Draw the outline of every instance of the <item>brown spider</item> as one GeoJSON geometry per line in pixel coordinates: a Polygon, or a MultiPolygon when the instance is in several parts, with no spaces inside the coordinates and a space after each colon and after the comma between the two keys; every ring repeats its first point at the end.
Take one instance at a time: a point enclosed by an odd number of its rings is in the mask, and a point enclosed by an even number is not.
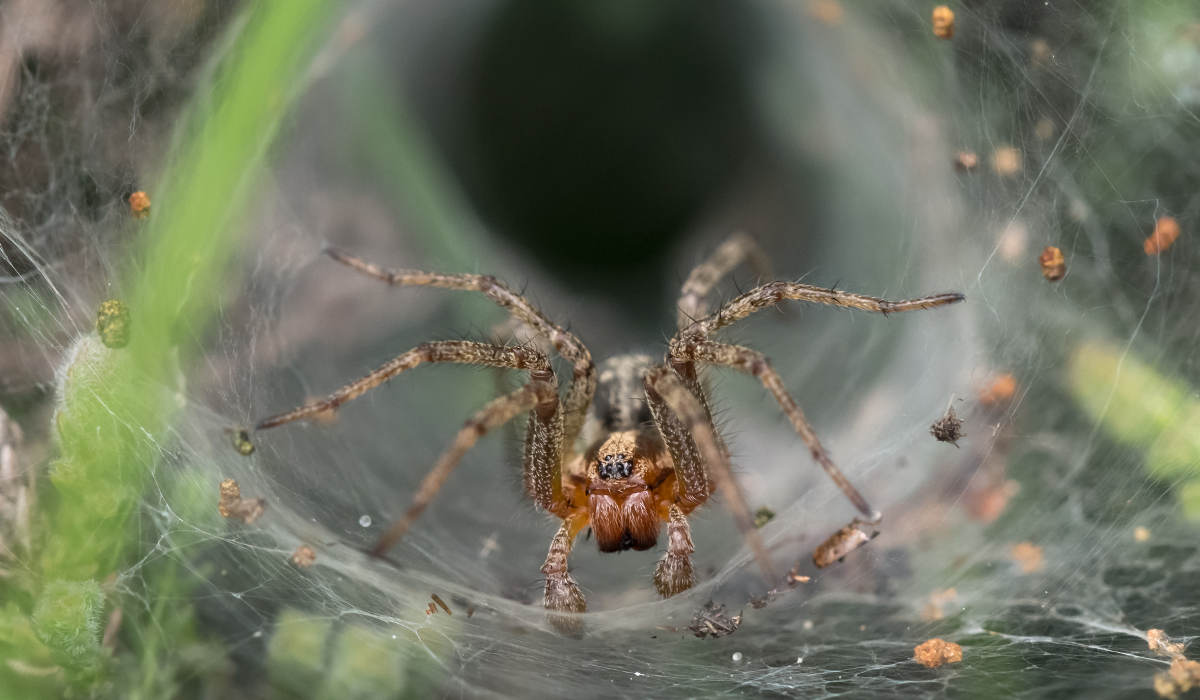
{"type": "Polygon", "coordinates": [[[828,564],[866,541],[880,518],[834,464],[766,357],[754,350],[713,340],[714,332],[786,299],[885,313],[927,309],[961,301],[964,295],[948,293],[897,302],[798,283],[777,281],[758,286],[709,314],[706,297],[714,285],[744,261],[761,264],[765,258],[750,238],[740,233],[727,241],[687,277],[679,300],[678,327],[662,364],[645,355],[618,355],[597,368],[584,344],[498,280],[488,275],[432,273],[414,270],[386,270],[336,250],[325,251],[332,259],[396,287],[421,285],[480,292],[505,309],[572,365],[572,374],[563,397],[547,354],[532,345],[511,346],[467,341],[443,341],[420,344],[321,400],[260,421],[258,431],[331,411],[400,374],[425,363],[451,362],[527,371],[529,379],[523,387],[494,400],[469,419],[421,484],[407,512],[383,535],[371,551],[379,557],[396,544],[437,493],[467,450],[484,434],[529,411],[523,458],[523,487],[537,506],[562,520],[541,570],[545,575],[544,606],[553,613],[584,612],[585,599],[568,570],[568,556],[577,535],[590,524],[601,552],[654,548],[663,522],[667,524],[667,550],[652,575],[658,592],[666,598],[688,589],[695,583],[691,555],[694,550],[687,515],[719,489],[766,577],[772,579],[770,559],[729,465],[728,450],[715,428],[698,370],[703,364],[730,367],[757,377],[776,400],[816,460],[869,523],[856,518],[850,527],[859,537],[822,546],[831,551],[818,564],[828,564]]]}

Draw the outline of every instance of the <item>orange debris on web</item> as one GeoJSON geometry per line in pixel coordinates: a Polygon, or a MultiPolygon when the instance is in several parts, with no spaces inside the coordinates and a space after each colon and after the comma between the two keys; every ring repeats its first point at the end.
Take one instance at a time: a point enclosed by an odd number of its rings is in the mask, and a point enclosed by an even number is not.
{"type": "Polygon", "coordinates": [[[1154,689],[1160,696],[1168,698],[1176,698],[1194,688],[1200,686],[1200,662],[1189,660],[1181,656],[1177,656],[1172,661],[1168,671],[1157,674],[1154,679],[1154,689]]]}
{"type": "Polygon", "coordinates": [[[1005,373],[998,376],[985,388],[979,393],[979,399],[981,403],[992,406],[1002,404],[1012,399],[1016,392],[1017,382],[1014,376],[1010,373],[1005,373]]]}
{"type": "Polygon", "coordinates": [[[827,25],[836,25],[841,23],[844,15],[844,10],[841,4],[835,0],[809,0],[807,7],[807,12],[813,18],[827,25]]]}
{"type": "Polygon", "coordinates": [[[986,523],[993,522],[1003,513],[1012,497],[1020,491],[1020,483],[1012,479],[987,485],[982,488],[970,490],[963,495],[963,505],[971,519],[986,523]]]}
{"type": "Polygon", "coordinates": [[[1146,255],[1157,255],[1170,248],[1181,233],[1180,225],[1174,217],[1164,216],[1157,219],[1154,231],[1145,240],[1143,245],[1146,255]]]}
{"type": "Polygon", "coordinates": [[[246,524],[251,524],[259,518],[265,510],[266,503],[264,499],[243,499],[237,481],[233,479],[226,479],[220,483],[218,510],[222,517],[240,520],[246,524]]]}
{"type": "Polygon", "coordinates": [[[1010,556],[1013,560],[1020,568],[1022,572],[1028,574],[1041,570],[1044,564],[1044,552],[1042,548],[1030,542],[1021,542],[1011,547],[1010,552],[1010,556]]]}
{"type": "Polygon", "coordinates": [[[928,668],[935,668],[947,663],[957,663],[962,661],[962,649],[960,645],[938,638],[932,638],[914,648],[914,660],[928,668]]]}
{"type": "Polygon", "coordinates": [[[1147,630],[1146,636],[1149,649],[1154,652],[1164,656],[1174,658],[1182,655],[1184,650],[1184,644],[1176,642],[1171,642],[1164,630],[1155,628],[1147,630]]]}
{"type": "Polygon", "coordinates": [[[954,602],[957,598],[957,592],[955,588],[950,588],[942,590],[937,590],[930,594],[927,602],[921,612],[921,619],[928,621],[933,621],[942,619],[945,615],[944,610],[945,606],[954,602]]]}
{"type": "Polygon", "coordinates": [[[145,218],[149,215],[151,204],[150,199],[146,192],[140,190],[131,194],[128,200],[131,213],[137,218],[141,219],[145,218]]]}
{"type": "Polygon", "coordinates": [[[1047,281],[1057,281],[1062,279],[1066,273],[1065,257],[1060,249],[1054,246],[1047,246],[1043,250],[1039,257],[1038,262],[1041,267],[1043,276],[1047,281]]]}
{"type": "Polygon", "coordinates": [[[309,545],[300,545],[294,552],[291,557],[291,561],[297,566],[301,568],[306,568],[315,563],[316,555],[315,551],[309,545]]]}
{"type": "Polygon", "coordinates": [[[934,8],[932,12],[932,29],[935,36],[942,39],[951,39],[954,34],[954,23],[955,17],[953,12],[948,6],[940,5],[934,8]]]}
{"type": "Polygon", "coordinates": [[[996,174],[1007,177],[1017,174],[1022,168],[1022,156],[1020,151],[1011,146],[1002,146],[995,149],[991,156],[991,161],[993,170],[996,174]]]}

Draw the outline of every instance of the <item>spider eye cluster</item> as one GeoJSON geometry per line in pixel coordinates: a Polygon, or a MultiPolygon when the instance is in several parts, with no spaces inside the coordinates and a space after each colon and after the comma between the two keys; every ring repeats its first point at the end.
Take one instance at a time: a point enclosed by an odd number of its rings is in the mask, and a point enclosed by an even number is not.
{"type": "Polygon", "coordinates": [[[632,474],[633,468],[633,464],[624,453],[605,455],[598,465],[598,471],[600,478],[607,480],[615,478],[627,478],[632,474]]]}

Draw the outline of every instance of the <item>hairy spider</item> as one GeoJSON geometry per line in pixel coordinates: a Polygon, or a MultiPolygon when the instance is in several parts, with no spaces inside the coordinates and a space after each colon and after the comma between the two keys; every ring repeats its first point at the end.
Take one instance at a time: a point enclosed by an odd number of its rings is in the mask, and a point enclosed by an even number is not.
{"type": "Polygon", "coordinates": [[[818,563],[825,566],[866,541],[880,517],[837,468],[766,357],[752,349],[711,339],[718,330],[784,300],[798,300],[886,314],[932,308],[964,300],[962,294],[946,293],[897,302],[794,282],[771,282],[757,287],[709,313],[707,297],[713,286],[743,262],[763,264],[764,258],[750,237],[739,233],[728,240],[691,273],[683,285],[678,310],[678,329],[661,364],[648,355],[623,355],[606,360],[597,370],[587,346],[493,276],[384,269],[336,250],[325,250],[332,259],[393,286],[426,286],[480,292],[502,307],[573,366],[563,395],[547,355],[532,344],[513,346],[467,341],[442,341],[420,344],[322,399],[260,421],[255,429],[263,430],[331,411],[402,373],[425,363],[460,363],[526,371],[529,380],[518,389],[491,402],[469,419],[420,485],[407,512],[387,530],[371,551],[379,557],[396,544],[433,499],[461,458],[481,436],[524,412],[529,412],[523,455],[523,488],[537,506],[562,520],[541,570],[545,576],[544,606],[553,613],[584,612],[586,601],[568,570],[568,556],[577,535],[590,524],[601,552],[652,549],[665,521],[668,545],[652,576],[658,592],[665,598],[689,589],[695,580],[691,557],[694,550],[687,516],[719,489],[764,574],[772,580],[770,559],[729,465],[728,450],[716,430],[698,369],[706,365],[729,367],[754,376],[775,399],[819,464],[868,522],[856,518],[849,527],[859,536],[851,543],[839,530],[818,563]]]}

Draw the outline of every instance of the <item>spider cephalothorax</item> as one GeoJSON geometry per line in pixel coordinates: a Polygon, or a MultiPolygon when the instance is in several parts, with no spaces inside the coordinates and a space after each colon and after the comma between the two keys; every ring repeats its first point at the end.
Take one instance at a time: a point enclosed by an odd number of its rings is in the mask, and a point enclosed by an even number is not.
{"type": "Polygon", "coordinates": [[[932,308],[963,300],[962,294],[946,293],[897,302],[799,283],[771,282],[752,289],[710,314],[706,298],[714,285],[745,260],[764,268],[764,258],[748,236],[735,235],[692,272],[684,284],[678,306],[678,328],[661,363],[646,355],[623,355],[604,362],[598,375],[590,353],[577,337],[551,321],[522,297],[491,276],[401,270],[389,271],[337,251],[327,251],[331,258],[367,275],[397,286],[423,285],[480,292],[504,308],[533,335],[571,364],[571,378],[562,392],[548,356],[534,344],[512,346],[466,341],[430,341],[402,354],[324,399],[259,422],[258,430],[325,414],[401,373],[426,363],[472,364],[528,372],[528,381],[519,389],[493,400],[468,421],[421,485],[405,515],[392,525],[371,551],[379,556],[395,545],[436,494],[464,454],[483,434],[522,413],[529,413],[523,459],[524,489],[537,506],[563,520],[541,570],[546,576],[544,605],[561,623],[560,613],[582,612],[587,605],[568,569],[568,555],[578,534],[590,525],[601,552],[654,548],[664,522],[667,530],[666,549],[653,574],[656,589],[667,597],[693,586],[692,541],[687,516],[719,489],[766,577],[771,578],[771,563],[728,462],[728,451],[714,426],[699,369],[707,364],[739,370],[757,378],[778,403],[813,456],[865,519],[856,518],[817,549],[814,561],[823,567],[870,540],[880,517],[834,464],[766,357],[754,350],[712,339],[717,331],[757,311],[791,299],[887,314],[932,308]]]}

